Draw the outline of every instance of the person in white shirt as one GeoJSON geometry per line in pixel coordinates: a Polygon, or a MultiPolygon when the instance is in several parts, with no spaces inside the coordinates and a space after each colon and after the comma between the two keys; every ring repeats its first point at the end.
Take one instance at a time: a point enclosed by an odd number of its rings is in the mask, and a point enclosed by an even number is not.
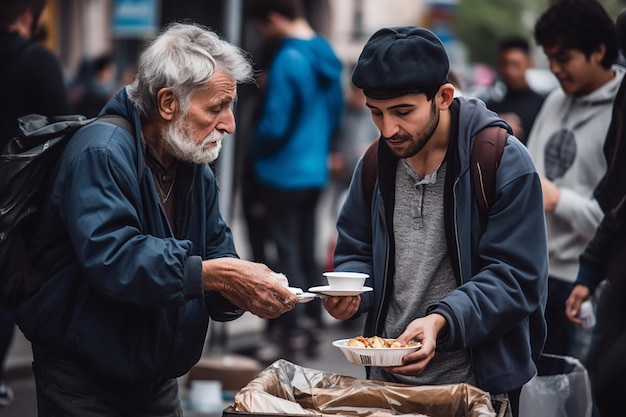
{"type": "Polygon", "coordinates": [[[548,331],[544,352],[577,357],[585,364],[591,332],[582,330],[565,317],[565,302],[572,289],[579,267],[579,257],[593,236],[604,214],[592,193],[608,168],[603,153],[603,146],[610,120],[613,103],[624,74],[624,68],[613,65],[618,55],[614,22],[598,1],[584,0],[562,0],[555,3],[540,17],[535,26],[534,36],[549,60],[550,68],[560,83],[560,87],[552,91],[546,99],[529,135],[527,145],[541,178],[548,234],[549,266],[548,297],[546,312],[548,331]]]}

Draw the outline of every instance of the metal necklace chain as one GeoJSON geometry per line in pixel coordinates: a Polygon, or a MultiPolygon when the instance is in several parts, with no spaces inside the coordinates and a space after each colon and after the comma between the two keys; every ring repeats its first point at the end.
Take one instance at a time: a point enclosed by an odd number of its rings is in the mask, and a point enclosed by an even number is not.
{"type": "MultiPolygon", "coordinates": [[[[159,174],[153,170],[153,178],[156,185],[158,194],[161,201],[164,206],[169,199],[174,189],[177,171],[177,167],[175,167],[173,174],[172,182],[167,193],[165,193],[163,189],[159,180],[159,174]]],[[[142,142],[145,146],[146,140],[142,130],[141,135],[142,142]]]]}
{"type": "Polygon", "coordinates": [[[177,170],[174,170],[174,173],[173,178],[171,184],[167,193],[165,193],[160,183],[160,181],[155,181],[156,184],[158,189],[159,195],[163,204],[166,204],[170,197],[174,188],[175,184],[177,170]]]}

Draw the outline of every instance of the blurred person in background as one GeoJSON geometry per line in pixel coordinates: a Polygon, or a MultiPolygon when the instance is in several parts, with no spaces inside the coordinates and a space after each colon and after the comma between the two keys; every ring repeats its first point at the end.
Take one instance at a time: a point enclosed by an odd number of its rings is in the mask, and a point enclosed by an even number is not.
{"type": "Polygon", "coordinates": [[[40,416],[183,416],[177,378],[187,373],[202,356],[210,321],[232,321],[248,311],[263,319],[274,318],[294,308],[297,298],[266,265],[239,259],[231,231],[220,212],[218,183],[209,164],[218,157],[224,137],[236,130],[233,108],[238,84],[251,81],[253,76],[248,54],[203,26],[190,23],[174,23],[165,27],[140,55],[135,81],[118,92],[105,106],[101,114],[116,115],[129,121],[128,129],[98,120],[83,127],[69,140],[60,157],[34,231],[37,238],[28,247],[39,270],[45,273],[43,286],[17,306],[14,318],[32,346],[38,410],[40,416]]]}
{"type": "Polygon", "coordinates": [[[579,267],[579,257],[593,236],[603,216],[602,210],[593,192],[606,171],[607,163],[603,153],[603,146],[611,119],[612,106],[625,72],[623,67],[613,65],[618,55],[614,21],[597,0],[561,0],[552,4],[540,17],[535,25],[534,36],[548,58],[551,70],[561,85],[548,95],[529,135],[527,145],[541,178],[544,204],[548,232],[549,260],[548,299],[546,308],[547,338],[544,351],[551,354],[573,356],[585,364],[591,338],[591,330],[578,327],[567,319],[565,303],[572,290],[579,267]]]}
{"type": "MultiPolygon", "coordinates": [[[[329,180],[328,159],[333,138],[339,128],[343,106],[343,92],[341,86],[342,65],[329,43],[312,28],[306,18],[303,2],[299,0],[252,0],[247,2],[246,15],[254,21],[262,36],[269,42],[280,41],[266,74],[264,99],[260,116],[250,144],[251,169],[266,213],[268,238],[276,248],[277,255],[276,270],[286,275],[291,285],[305,290],[321,283],[321,272],[316,253],[317,210],[321,195],[329,180]]],[[[295,355],[302,351],[312,357],[317,355],[317,334],[323,326],[320,300],[313,300],[268,323],[266,349],[257,356],[265,362],[280,356],[293,360],[295,355]]]]}
{"type": "MultiPolygon", "coordinates": [[[[348,188],[354,169],[359,158],[367,148],[380,134],[370,115],[370,111],[365,104],[365,97],[361,89],[357,88],[350,82],[345,92],[346,100],[345,107],[342,116],[340,129],[333,142],[332,152],[329,159],[331,179],[332,214],[336,215],[342,201],[343,195],[348,188]]],[[[355,63],[349,66],[351,76],[355,63]]]]}
{"type": "Polygon", "coordinates": [[[526,138],[546,96],[535,91],[527,84],[527,70],[533,66],[530,55],[530,47],[528,41],[522,37],[510,37],[501,41],[498,48],[497,73],[505,92],[497,97],[493,96],[486,100],[487,107],[499,114],[500,117],[509,122],[515,135],[522,143],[526,143],[526,138]]]}
{"type": "MultiPolygon", "coordinates": [[[[582,303],[592,297],[596,291],[600,292],[597,308],[597,322],[594,328],[587,363],[595,404],[601,417],[618,416],[623,415],[623,400],[626,396],[626,385],[623,380],[626,373],[626,260],[626,209],[623,204],[626,199],[626,81],[622,80],[620,87],[615,99],[611,121],[604,146],[604,153],[608,167],[604,176],[593,194],[603,210],[604,216],[594,236],[580,257],[580,266],[574,287],[566,302],[566,315],[575,325],[582,326],[582,321],[579,315],[582,303]]],[[[622,54],[626,53],[626,10],[620,13],[616,20],[616,29],[619,46],[622,54]]]]}
{"type": "MultiPolygon", "coordinates": [[[[0,149],[4,148],[8,142],[18,131],[18,117],[33,113],[49,116],[66,114],[70,112],[62,67],[56,56],[50,51],[38,43],[38,39],[34,38],[38,31],[41,15],[46,5],[46,0],[1,0],[0,5],[0,77],[3,81],[5,98],[0,101],[0,149]]],[[[12,312],[0,308],[0,406],[10,405],[14,394],[4,381],[4,369],[6,358],[12,342],[15,325],[12,312]]]]}
{"type": "Polygon", "coordinates": [[[5,95],[11,99],[3,100],[0,110],[0,147],[4,148],[9,139],[17,133],[18,129],[17,121],[18,117],[32,113],[39,113],[47,116],[68,114],[70,110],[62,67],[57,57],[49,50],[31,39],[38,31],[40,17],[46,4],[46,0],[3,0],[0,4],[0,75],[5,85],[5,95]]]}
{"type": "Polygon", "coordinates": [[[115,92],[117,85],[116,77],[117,73],[117,68],[113,54],[106,53],[96,57],[87,57],[82,60],[76,77],[68,88],[72,113],[81,114],[89,118],[97,116],[101,109],[105,105],[115,92]]]}
{"type": "Polygon", "coordinates": [[[535,358],[540,354],[545,334],[543,311],[546,296],[547,254],[540,181],[526,148],[507,129],[503,155],[496,173],[496,198],[488,214],[481,212],[474,194],[469,164],[472,145],[478,132],[489,126],[509,127],[479,100],[454,97],[455,87],[448,82],[449,60],[444,45],[433,33],[424,28],[404,26],[380,29],[366,43],[352,76],[352,82],[364,92],[371,115],[381,134],[377,149],[377,168],[370,201],[366,194],[367,178],[363,157],[358,163],[337,223],[338,237],[334,260],[336,270],[360,272],[370,275],[366,283],[373,291],[354,296],[324,298],[324,306],[333,317],[346,321],[366,314],[364,335],[396,339],[403,344],[413,340],[421,340],[421,349],[404,356],[402,367],[367,367],[368,379],[414,385],[467,383],[509,401],[508,415],[517,415],[521,387],[536,374],[535,358]]]}
{"type": "MultiPolygon", "coordinates": [[[[249,146],[244,147],[246,153],[243,165],[241,186],[242,206],[247,228],[247,237],[251,252],[252,259],[258,262],[265,263],[271,266],[276,265],[276,257],[272,247],[267,218],[268,214],[263,195],[263,191],[260,187],[254,172],[249,146]]],[[[252,107],[250,122],[246,124],[245,133],[250,143],[263,108],[262,102],[267,82],[267,70],[279,44],[278,40],[261,42],[259,50],[254,52],[254,64],[257,75],[255,89],[247,89],[246,102],[252,107]]]]}

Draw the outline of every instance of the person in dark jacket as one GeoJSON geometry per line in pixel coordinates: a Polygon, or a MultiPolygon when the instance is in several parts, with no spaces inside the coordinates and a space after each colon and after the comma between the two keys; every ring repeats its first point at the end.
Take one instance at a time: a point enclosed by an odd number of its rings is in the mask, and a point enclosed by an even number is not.
{"type": "Polygon", "coordinates": [[[72,108],[74,113],[83,115],[89,118],[97,116],[101,109],[108,101],[114,93],[116,89],[116,77],[117,67],[113,53],[105,53],[95,57],[84,57],[81,62],[77,75],[68,88],[72,108]]]}
{"type": "Polygon", "coordinates": [[[46,4],[46,0],[8,0],[0,2],[0,78],[4,83],[4,99],[0,105],[0,147],[4,149],[9,139],[18,132],[17,118],[33,112],[48,116],[68,114],[70,110],[62,67],[58,59],[50,50],[31,40],[37,30],[41,14],[46,4]]]}
{"type": "Polygon", "coordinates": [[[251,80],[252,70],[245,53],[200,25],[176,23],[169,25],[141,54],[135,81],[118,92],[100,113],[124,116],[132,124],[132,132],[101,120],[87,125],[71,137],[57,165],[35,233],[38,238],[31,245],[32,255],[46,280],[41,288],[17,307],[15,315],[19,327],[32,343],[39,415],[85,416],[140,415],[181,416],[182,411],[176,378],[188,372],[202,354],[210,318],[219,321],[235,320],[246,310],[262,318],[274,318],[294,307],[298,299],[266,265],[238,259],[231,232],[218,208],[218,186],[209,163],[217,158],[224,136],[236,130],[232,108],[239,83],[251,80]]]}
{"type": "MultiPolygon", "coordinates": [[[[624,125],[626,113],[626,82],[622,80],[614,101],[611,121],[603,148],[607,166],[607,170],[594,192],[595,197],[603,210],[604,216],[593,237],[580,257],[580,266],[574,286],[567,300],[565,313],[568,319],[578,325],[583,325],[579,315],[582,303],[591,298],[598,288],[600,296],[597,308],[597,323],[594,328],[587,363],[595,404],[601,417],[620,416],[621,401],[626,395],[626,385],[622,382],[626,369],[626,305],[624,301],[626,290],[626,236],[623,229],[626,222],[626,210],[623,204],[626,198],[626,131],[624,125]]],[[[620,13],[616,20],[616,30],[618,43],[622,54],[626,53],[626,10],[620,13]]]]}
{"type": "Polygon", "coordinates": [[[335,270],[361,272],[370,275],[366,284],[374,290],[354,296],[325,298],[324,307],[336,319],[351,319],[367,312],[364,335],[397,339],[402,344],[418,338],[422,349],[404,356],[402,366],[385,368],[369,367],[367,378],[414,385],[460,383],[473,384],[494,396],[509,397],[512,415],[517,415],[521,387],[536,374],[535,359],[540,355],[545,336],[544,308],[547,290],[547,243],[539,176],[524,145],[510,133],[510,128],[478,99],[454,98],[454,88],[447,80],[449,61],[443,44],[431,31],[419,27],[408,26],[379,29],[366,43],[352,76],[352,82],[363,90],[374,121],[381,133],[377,151],[377,178],[370,205],[364,189],[364,159],[359,161],[337,223],[338,238],[334,256],[335,270]],[[481,213],[474,195],[469,165],[471,150],[476,133],[488,126],[501,126],[509,131],[495,181],[495,199],[486,219],[481,213]]]}
{"type": "MultiPolygon", "coordinates": [[[[33,39],[36,34],[41,14],[46,4],[46,0],[3,0],[0,4],[0,77],[3,81],[4,98],[0,102],[0,151],[4,148],[11,138],[18,133],[18,117],[33,113],[49,116],[60,115],[69,113],[69,105],[61,65],[56,56],[47,49],[41,46],[33,39]]],[[[13,315],[10,311],[0,308],[0,407],[9,405],[13,397],[12,390],[4,383],[4,362],[12,341],[15,327],[13,315]]]]}
{"type": "Polygon", "coordinates": [[[502,40],[498,47],[497,69],[500,81],[505,91],[497,97],[492,97],[485,101],[488,108],[496,112],[511,125],[517,127],[512,130],[517,138],[524,143],[530,132],[534,121],[545,99],[545,95],[535,91],[529,85],[527,79],[527,72],[532,66],[532,60],[530,54],[530,45],[524,37],[513,36],[502,40]]]}

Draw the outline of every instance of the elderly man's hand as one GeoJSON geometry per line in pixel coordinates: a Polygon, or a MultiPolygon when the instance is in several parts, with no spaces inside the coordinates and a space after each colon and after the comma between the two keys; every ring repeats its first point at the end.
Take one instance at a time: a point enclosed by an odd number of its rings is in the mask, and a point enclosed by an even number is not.
{"type": "Polygon", "coordinates": [[[277,279],[278,275],[264,264],[233,258],[220,258],[203,261],[203,277],[204,289],[208,291],[216,291],[236,306],[252,313],[263,319],[275,318],[294,308],[298,300],[297,296],[293,293],[277,279]]]}

